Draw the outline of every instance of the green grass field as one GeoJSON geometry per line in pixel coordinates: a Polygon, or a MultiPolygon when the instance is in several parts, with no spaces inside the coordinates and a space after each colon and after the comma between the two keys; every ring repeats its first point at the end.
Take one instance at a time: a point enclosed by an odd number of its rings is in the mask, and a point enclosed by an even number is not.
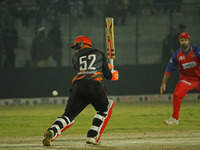
{"type": "MultiPolygon", "coordinates": [[[[176,126],[167,126],[162,122],[170,117],[171,117],[172,109],[172,102],[164,102],[160,103],[156,103],[115,103],[112,116],[104,132],[105,133],[125,133],[136,132],[140,133],[151,132],[159,132],[173,130],[183,131],[188,130],[200,130],[200,102],[182,102],[180,114],[180,124],[176,126]]],[[[64,112],[65,105],[38,105],[34,106],[0,106],[0,137],[19,136],[42,136],[45,131],[55,120],[58,117],[64,112]]],[[[75,124],[64,132],[65,135],[70,134],[86,134],[91,126],[92,120],[96,112],[95,111],[92,106],[89,105],[80,115],[75,118],[75,124]]]]}

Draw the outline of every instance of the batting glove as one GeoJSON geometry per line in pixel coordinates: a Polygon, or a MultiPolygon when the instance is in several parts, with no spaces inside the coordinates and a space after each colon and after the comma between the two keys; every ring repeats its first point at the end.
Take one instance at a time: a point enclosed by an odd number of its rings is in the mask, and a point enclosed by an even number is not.
{"type": "Polygon", "coordinates": [[[113,70],[112,73],[112,79],[110,80],[114,81],[117,81],[119,78],[119,74],[117,70],[113,70]]]}

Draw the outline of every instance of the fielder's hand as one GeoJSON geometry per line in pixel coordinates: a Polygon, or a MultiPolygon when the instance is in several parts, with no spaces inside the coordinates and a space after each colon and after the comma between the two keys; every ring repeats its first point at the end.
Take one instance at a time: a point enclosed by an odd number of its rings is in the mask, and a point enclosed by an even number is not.
{"type": "Polygon", "coordinates": [[[115,71],[112,71],[112,79],[110,80],[114,81],[117,81],[119,78],[119,74],[117,70],[113,70],[115,71]]]}
{"type": "Polygon", "coordinates": [[[160,94],[164,94],[163,93],[166,89],[166,84],[164,83],[163,82],[160,88],[160,94]]]}

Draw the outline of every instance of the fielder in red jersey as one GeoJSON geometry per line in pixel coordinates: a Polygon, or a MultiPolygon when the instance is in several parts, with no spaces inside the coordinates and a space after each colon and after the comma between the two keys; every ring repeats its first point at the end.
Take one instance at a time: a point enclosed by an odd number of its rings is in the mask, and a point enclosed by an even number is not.
{"type": "Polygon", "coordinates": [[[167,120],[164,121],[165,124],[174,125],[179,124],[179,114],[181,105],[181,101],[189,90],[197,90],[200,94],[200,49],[192,45],[190,45],[190,37],[188,33],[186,32],[182,32],[179,36],[179,42],[181,47],[175,52],[171,58],[169,63],[166,68],[160,90],[161,95],[166,89],[166,84],[171,74],[176,68],[177,64],[179,65],[179,70],[180,78],[178,83],[173,94],[173,113],[171,118],[167,120]]]}

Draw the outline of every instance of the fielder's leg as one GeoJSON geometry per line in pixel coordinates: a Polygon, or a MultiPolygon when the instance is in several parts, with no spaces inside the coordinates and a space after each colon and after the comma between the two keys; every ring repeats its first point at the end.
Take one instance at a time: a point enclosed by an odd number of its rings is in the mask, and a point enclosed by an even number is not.
{"type": "Polygon", "coordinates": [[[176,119],[177,121],[179,118],[179,114],[181,106],[181,102],[183,98],[184,98],[186,94],[189,90],[193,89],[193,84],[190,82],[184,80],[180,80],[176,87],[176,88],[173,94],[173,113],[172,117],[176,119]]]}
{"type": "Polygon", "coordinates": [[[167,120],[164,121],[165,124],[170,125],[175,125],[179,124],[179,113],[180,111],[182,98],[184,98],[184,97],[189,90],[193,89],[193,87],[192,83],[184,80],[180,80],[176,86],[175,90],[173,94],[173,112],[172,117],[167,120]]]}
{"type": "Polygon", "coordinates": [[[58,117],[56,120],[44,134],[43,144],[46,146],[50,146],[50,142],[53,142],[64,130],[68,128],[73,124],[74,124],[75,121],[74,120],[72,121],[71,122],[67,116],[60,116],[62,117],[58,117]]]}
{"type": "Polygon", "coordinates": [[[108,108],[106,112],[97,112],[97,113],[94,118],[93,120],[91,129],[88,131],[86,143],[89,144],[99,145],[100,143],[99,141],[102,134],[110,118],[112,113],[112,109],[114,104],[114,101],[110,100],[109,101],[108,108]]]}

